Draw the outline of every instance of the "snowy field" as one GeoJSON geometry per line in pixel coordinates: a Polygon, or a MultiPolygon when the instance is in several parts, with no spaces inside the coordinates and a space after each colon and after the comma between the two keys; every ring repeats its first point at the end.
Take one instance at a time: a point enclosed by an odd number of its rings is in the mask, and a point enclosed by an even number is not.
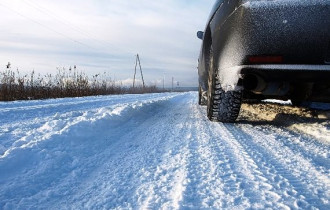
{"type": "Polygon", "coordinates": [[[189,93],[174,93],[110,96],[19,102],[0,103],[0,209],[150,209],[224,209],[268,208],[275,209],[330,209],[330,119],[328,111],[317,112],[277,105],[243,105],[237,124],[211,123],[206,117],[206,109],[197,105],[197,92],[189,93]]]}

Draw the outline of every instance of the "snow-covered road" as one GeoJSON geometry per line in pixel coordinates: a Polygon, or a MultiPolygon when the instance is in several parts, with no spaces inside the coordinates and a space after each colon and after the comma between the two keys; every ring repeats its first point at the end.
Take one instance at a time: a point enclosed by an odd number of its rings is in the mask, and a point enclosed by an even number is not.
{"type": "Polygon", "coordinates": [[[129,208],[154,209],[164,208],[168,209],[235,208],[310,209],[330,209],[330,126],[328,112],[298,115],[292,112],[280,115],[270,111],[268,106],[243,105],[242,111],[237,123],[233,124],[212,123],[207,120],[205,107],[197,106],[197,92],[175,93],[90,97],[71,99],[0,103],[0,209],[73,209],[125,209],[129,208]]]}

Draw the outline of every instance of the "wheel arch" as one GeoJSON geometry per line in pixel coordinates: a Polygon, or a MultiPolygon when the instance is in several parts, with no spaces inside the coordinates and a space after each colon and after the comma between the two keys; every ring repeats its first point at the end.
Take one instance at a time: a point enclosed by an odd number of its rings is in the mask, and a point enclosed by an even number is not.
{"type": "Polygon", "coordinates": [[[210,56],[210,52],[212,44],[212,38],[210,26],[208,25],[204,33],[203,42],[203,46],[202,50],[203,60],[204,64],[203,65],[204,70],[202,76],[201,78],[200,76],[200,84],[203,90],[206,91],[208,90],[208,80],[209,68],[210,56]]]}

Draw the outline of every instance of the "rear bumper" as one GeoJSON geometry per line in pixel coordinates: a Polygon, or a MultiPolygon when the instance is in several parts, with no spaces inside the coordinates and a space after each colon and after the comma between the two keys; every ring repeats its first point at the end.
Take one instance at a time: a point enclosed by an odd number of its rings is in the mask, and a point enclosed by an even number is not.
{"type": "Polygon", "coordinates": [[[239,67],[240,76],[244,90],[253,92],[255,94],[259,94],[267,97],[271,96],[272,97],[276,96],[283,99],[302,97],[303,100],[324,102],[330,102],[330,65],[244,65],[239,67]]]}
{"type": "Polygon", "coordinates": [[[245,65],[239,66],[241,76],[239,77],[243,78],[247,75],[252,74],[257,75],[263,77],[267,81],[271,81],[300,82],[304,83],[305,82],[315,82],[326,83],[330,85],[330,65],[292,65],[285,64],[287,65],[245,65]]]}

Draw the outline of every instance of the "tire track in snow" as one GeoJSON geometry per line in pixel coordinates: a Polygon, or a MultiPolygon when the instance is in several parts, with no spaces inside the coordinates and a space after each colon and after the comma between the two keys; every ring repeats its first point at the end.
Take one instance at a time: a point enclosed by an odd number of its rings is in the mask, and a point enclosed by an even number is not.
{"type": "Polygon", "coordinates": [[[316,207],[321,209],[330,207],[329,199],[330,195],[330,179],[329,174],[324,174],[316,168],[315,168],[313,164],[301,154],[299,150],[293,150],[281,141],[284,139],[279,139],[277,135],[268,135],[254,128],[250,125],[239,125],[240,129],[235,132],[238,139],[253,151],[262,154],[261,156],[266,157],[267,164],[272,164],[275,168],[271,172],[275,174],[278,174],[287,180],[288,184],[292,186],[293,190],[287,192],[288,195],[294,193],[298,199],[294,202],[296,206],[302,208],[316,207]],[[246,133],[250,137],[248,142],[246,134],[242,138],[242,131],[246,133]]]}
{"type": "MultiPolygon", "coordinates": [[[[213,129],[215,134],[221,137],[217,140],[219,145],[223,145],[225,154],[230,160],[235,177],[234,181],[239,189],[239,190],[243,192],[242,196],[246,197],[243,201],[244,208],[266,208],[270,207],[277,208],[282,208],[284,207],[277,203],[277,199],[281,196],[278,193],[271,190],[271,186],[268,182],[263,173],[261,172],[252,156],[242,147],[240,143],[230,131],[225,124],[213,124],[213,129]]],[[[235,209],[239,203],[234,203],[235,209]]],[[[228,126],[234,126],[236,125],[230,124],[228,126]]]]}
{"type": "MultiPolygon", "coordinates": [[[[237,155],[225,170],[229,170],[234,177],[240,176],[250,169],[252,174],[256,177],[250,176],[243,179],[248,183],[254,183],[260,194],[254,192],[255,195],[247,194],[248,199],[257,195],[257,199],[251,200],[246,204],[251,205],[255,204],[254,208],[264,208],[269,207],[274,208],[299,208],[314,207],[327,208],[328,206],[326,199],[329,198],[327,188],[320,188],[316,187],[321,193],[315,195],[309,192],[312,186],[305,183],[295,177],[294,173],[288,170],[280,164],[283,160],[278,157],[273,158],[268,154],[273,151],[263,151],[260,146],[253,141],[254,129],[252,127],[250,133],[244,132],[240,124],[234,126],[230,124],[214,124],[208,125],[209,131],[199,129],[200,132],[205,134],[201,138],[214,148],[210,139],[215,139],[219,143],[218,154],[227,159],[233,156],[237,155]],[[232,149],[232,152],[226,157],[223,150],[227,151],[232,149]],[[243,166],[246,171],[240,174],[239,172],[244,170],[238,168],[243,166]],[[265,206],[259,206],[261,200],[265,206]],[[242,162],[239,162],[240,156],[242,156],[242,162]],[[325,193],[322,197],[317,197],[323,193],[325,193]]],[[[236,196],[241,194],[237,191],[232,198],[227,198],[222,202],[213,202],[213,207],[238,207],[239,202],[228,202],[236,196]]],[[[192,173],[198,174],[198,172],[204,170],[201,166],[206,165],[201,160],[195,168],[192,173]]],[[[195,206],[203,202],[203,199],[197,199],[197,203],[192,201],[199,197],[195,195],[195,198],[185,198],[190,200],[190,206],[195,206]]],[[[204,159],[209,162],[216,162],[213,158],[217,156],[213,154],[204,159]]],[[[267,141],[268,135],[259,137],[261,141],[267,141]]],[[[218,188],[225,192],[225,186],[219,183],[218,188]]],[[[234,183],[241,187],[245,185],[240,185],[240,180],[236,179],[234,183]]],[[[196,142],[192,151],[199,149],[196,142]]],[[[200,117],[201,119],[205,118],[205,113],[202,113],[200,117]]],[[[208,196],[212,198],[212,193],[208,192],[208,196]]],[[[254,184],[250,184],[250,189],[253,189],[254,184]]],[[[218,194],[225,198],[223,192],[218,194]]],[[[210,151],[204,150],[204,155],[210,151]]],[[[206,177],[199,177],[201,180],[206,177]]],[[[244,200],[244,193],[241,199],[244,200]]],[[[222,179],[221,183],[226,183],[222,179]]],[[[221,179],[218,173],[217,177],[221,179]]],[[[317,176],[322,174],[316,173],[317,176]]],[[[187,190],[190,189],[188,184],[187,190]]],[[[280,151],[278,147],[276,151],[280,151]]],[[[307,179],[311,180],[311,176],[307,179]]],[[[233,192],[232,188],[229,192],[233,192]]],[[[196,139],[199,139],[197,134],[196,139]]],[[[244,204],[244,201],[239,204],[244,204]]]]}
{"type": "Polygon", "coordinates": [[[254,137],[253,137],[246,133],[242,133],[241,129],[235,126],[225,125],[229,131],[233,134],[246,153],[248,153],[252,158],[268,185],[265,189],[269,194],[271,201],[268,207],[272,207],[271,203],[279,204],[283,204],[283,206],[277,206],[277,208],[292,208],[305,207],[309,204],[305,201],[306,197],[310,201],[312,196],[300,181],[294,177],[291,173],[282,166],[277,159],[272,157],[269,151],[254,142],[254,137]],[[299,193],[296,191],[299,190],[299,193]]]}
{"type": "Polygon", "coordinates": [[[259,201],[269,199],[272,207],[284,207],[280,204],[276,205],[276,199],[274,201],[273,197],[280,197],[270,190],[266,178],[263,177],[253,160],[238,143],[227,129],[220,124],[210,123],[205,116],[205,112],[198,108],[194,108],[197,110],[195,119],[201,119],[195,121],[193,133],[195,140],[190,143],[190,150],[191,154],[189,166],[188,184],[183,206],[202,208],[261,208],[268,205],[261,205],[259,201]]]}
{"type": "Polygon", "coordinates": [[[159,138],[167,141],[166,146],[159,162],[148,167],[143,170],[145,176],[142,177],[143,183],[136,192],[139,203],[138,207],[144,209],[157,209],[161,208],[170,209],[178,209],[182,198],[182,194],[185,190],[186,180],[187,145],[187,144],[191,137],[190,131],[189,108],[191,105],[191,98],[190,94],[185,96],[179,103],[174,105],[166,114],[170,119],[170,120],[161,121],[155,129],[161,134],[165,129],[167,134],[159,138]]]}
{"type": "Polygon", "coordinates": [[[216,145],[216,141],[219,140],[219,136],[214,135],[210,128],[209,128],[207,119],[205,119],[205,113],[201,113],[196,104],[194,108],[195,118],[192,134],[194,138],[190,143],[189,148],[188,180],[187,191],[186,189],[184,200],[182,204],[184,207],[193,208],[225,208],[237,204],[237,199],[241,199],[244,200],[243,191],[240,191],[235,182],[235,176],[229,157],[224,152],[224,147],[216,145]]]}
{"type": "Polygon", "coordinates": [[[281,142],[287,147],[289,148],[297,154],[299,154],[307,160],[312,163],[315,168],[322,174],[330,174],[330,164],[329,160],[330,156],[330,145],[325,145],[320,143],[316,140],[304,135],[302,135],[291,130],[289,130],[285,127],[269,126],[264,125],[260,126],[256,126],[252,128],[263,133],[268,136],[272,136],[276,133],[276,139],[281,142]]]}

